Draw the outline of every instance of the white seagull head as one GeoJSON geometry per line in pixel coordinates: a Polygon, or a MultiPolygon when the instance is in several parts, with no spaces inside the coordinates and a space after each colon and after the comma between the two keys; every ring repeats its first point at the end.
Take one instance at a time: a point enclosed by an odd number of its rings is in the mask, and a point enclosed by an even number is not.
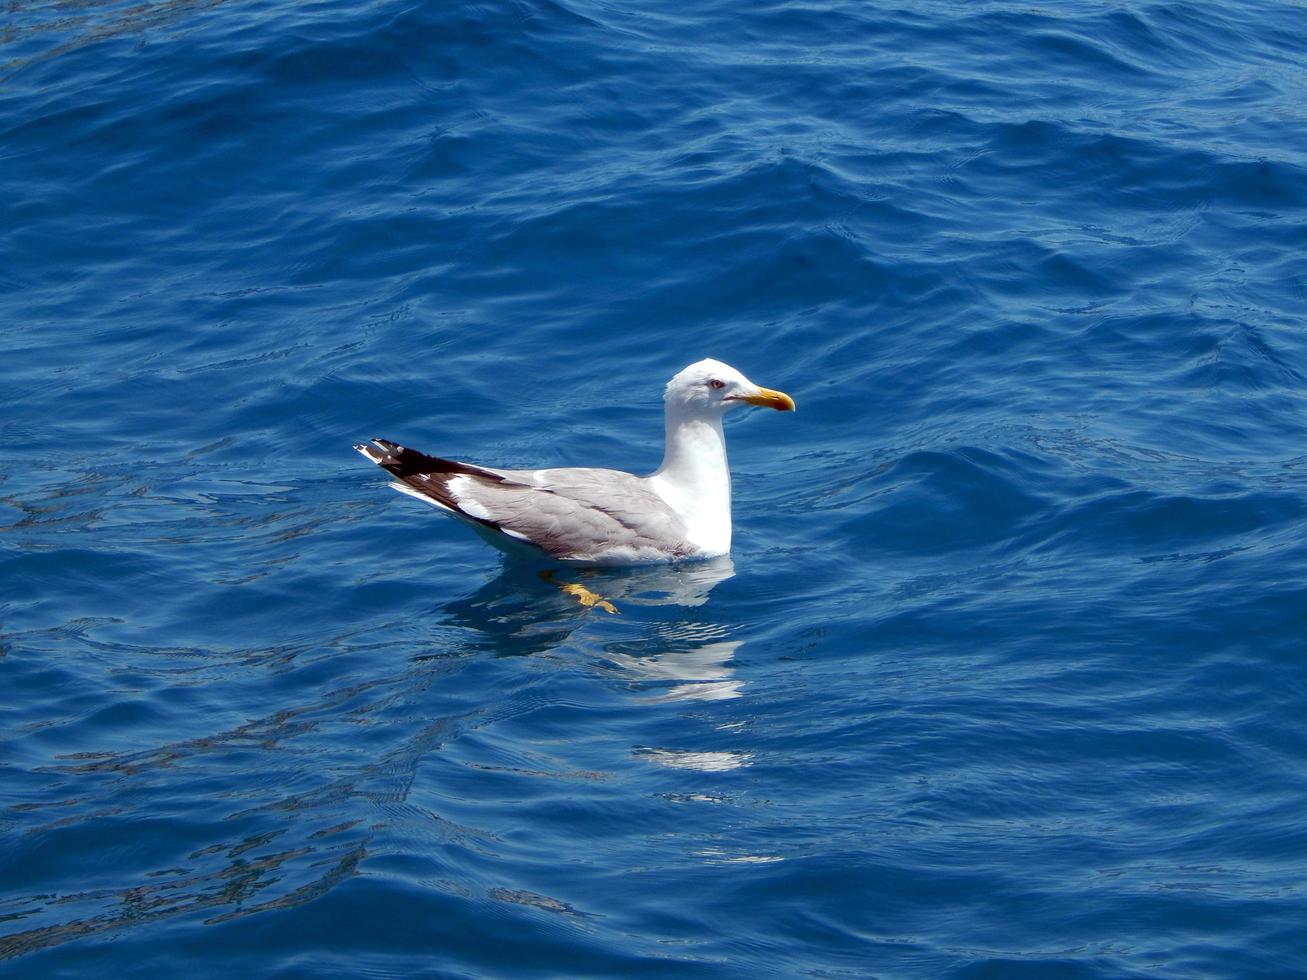
{"type": "Polygon", "coordinates": [[[714,359],[704,359],[686,367],[667,383],[664,399],[669,409],[696,416],[718,417],[731,407],[742,404],[759,405],[782,411],[794,411],[795,403],[789,395],[756,385],[735,368],[714,359]]]}

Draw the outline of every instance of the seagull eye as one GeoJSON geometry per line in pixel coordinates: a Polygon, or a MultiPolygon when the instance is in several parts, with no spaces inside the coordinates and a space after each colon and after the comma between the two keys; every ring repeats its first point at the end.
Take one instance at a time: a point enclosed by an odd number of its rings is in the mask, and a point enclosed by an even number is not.
{"type": "Polygon", "coordinates": [[[725,382],[718,379],[714,379],[709,382],[709,384],[713,389],[717,389],[719,390],[725,387],[725,382]]]}

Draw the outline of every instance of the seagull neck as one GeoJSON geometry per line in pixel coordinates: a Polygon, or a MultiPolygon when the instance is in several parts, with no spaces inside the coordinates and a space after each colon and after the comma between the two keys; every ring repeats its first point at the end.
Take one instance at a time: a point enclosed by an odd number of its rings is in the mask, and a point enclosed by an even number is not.
{"type": "Polygon", "coordinates": [[[724,487],[729,502],[729,471],[721,417],[699,417],[680,414],[669,407],[665,421],[665,452],[662,464],[655,475],[686,490],[706,491],[710,489],[724,487]]]}
{"type": "Polygon", "coordinates": [[[687,540],[705,556],[729,553],[731,541],[731,486],[721,417],[692,415],[669,405],[666,414],[666,447],[662,465],[649,479],[653,489],[670,505],[686,524],[687,540]]]}

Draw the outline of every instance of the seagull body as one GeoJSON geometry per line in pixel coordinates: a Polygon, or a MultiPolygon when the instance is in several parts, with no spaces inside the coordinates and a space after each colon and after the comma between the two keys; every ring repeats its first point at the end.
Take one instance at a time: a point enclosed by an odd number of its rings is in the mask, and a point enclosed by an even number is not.
{"type": "Polygon", "coordinates": [[[715,557],[729,553],[731,541],[731,491],[722,420],[725,411],[742,403],[793,411],[795,402],[786,394],[757,386],[728,365],[709,359],[687,366],[668,383],[664,397],[666,446],[662,466],[648,477],[598,468],[499,469],[438,458],[380,439],[354,448],[394,477],[391,486],[451,514],[469,525],[498,547],[558,561],[603,565],[625,565],[715,557]]]}

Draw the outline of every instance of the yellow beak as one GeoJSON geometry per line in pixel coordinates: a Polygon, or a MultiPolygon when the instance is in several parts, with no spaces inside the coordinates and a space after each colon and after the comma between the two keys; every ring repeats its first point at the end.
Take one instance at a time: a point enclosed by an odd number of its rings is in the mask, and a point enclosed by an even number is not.
{"type": "Polygon", "coordinates": [[[759,388],[755,394],[735,396],[752,405],[772,408],[781,411],[795,411],[795,403],[790,396],[782,392],[765,388],[759,388]]]}

